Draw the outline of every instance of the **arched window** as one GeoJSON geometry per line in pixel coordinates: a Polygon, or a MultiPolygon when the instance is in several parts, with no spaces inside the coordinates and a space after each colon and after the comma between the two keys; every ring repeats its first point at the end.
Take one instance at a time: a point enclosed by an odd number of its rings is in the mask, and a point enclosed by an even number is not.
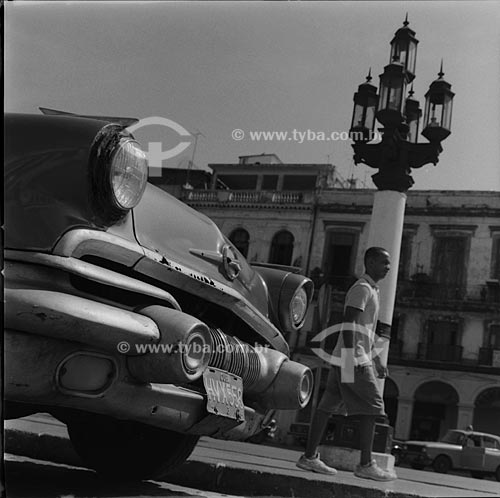
{"type": "Polygon", "coordinates": [[[291,265],[294,241],[294,236],[288,231],[284,230],[275,234],[272,240],[269,259],[269,263],[274,264],[291,265]]]}
{"type": "Polygon", "coordinates": [[[245,258],[247,258],[249,246],[249,235],[247,231],[241,227],[237,229],[233,230],[229,236],[229,239],[235,246],[245,258]]]}

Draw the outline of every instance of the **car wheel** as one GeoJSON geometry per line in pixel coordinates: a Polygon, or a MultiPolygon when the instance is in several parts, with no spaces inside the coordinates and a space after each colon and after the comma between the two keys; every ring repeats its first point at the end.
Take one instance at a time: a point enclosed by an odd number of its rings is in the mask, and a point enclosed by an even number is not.
{"type": "Polygon", "coordinates": [[[452,463],[449,457],[445,455],[440,455],[434,460],[433,464],[433,468],[435,472],[442,473],[448,473],[450,469],[451,471],[452,465],[452,463]]]}
{"type": "Polygon", "coordinates": [[[497,468],[495,472],[495,476],[497,481],[500,481],[500,466],[498,467],[497,468]]]}
{"type": "Polygon", "coordinates": [[[414,469],[418,470],[422,470],[426,467],[424,465],[415,463],[412,463],[411,466],[414,469]]]}
{"type": "Polygon", "coordinates": [[[195,447],[199,437],[165,430],[139,423],[117,420],[109,417],[91,415],[67,421],[68,432],[74,448],[85,464],[104,477],[123,480],[140,480],[160,477],[182,464],[189,456],[195,447]]]}

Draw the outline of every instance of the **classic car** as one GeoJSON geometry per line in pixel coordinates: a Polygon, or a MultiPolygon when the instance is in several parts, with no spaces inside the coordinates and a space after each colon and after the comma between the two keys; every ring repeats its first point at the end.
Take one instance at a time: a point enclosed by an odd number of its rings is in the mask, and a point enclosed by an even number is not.
{"type": "Polygon", "coordinates": [[[500,436],[469,430],[449,430],[439,442],[417,441],[410,440],[405,442],[400,450],[400,460],[411,465],[413,468],[420,469],[430,466],[437,472],[446,473],[453,469],[470,471],[473,477],[480,478],[486,475],[494,475],[500,482],[500,436]]]}
{"type": "Polygon", "coordinates": [[[211,220],[148,182],[148,157],[126,127],[135,120],[110,120],[79,116],[7,114],[5,118],[5,366],[4,391],[7,419],[46,411],[67,425],[71,442],[85,464],[100,473],[111,477],[141,479],[161,476],[188,459],[200,436],[244,440],[268,427],[276,409],[297,410],[308,404],[314,382],[310,368],[290,360],[286,336],[302,328],[313,291],[312,281],[299,273],[267,267],[252,267],[211,220]]]}

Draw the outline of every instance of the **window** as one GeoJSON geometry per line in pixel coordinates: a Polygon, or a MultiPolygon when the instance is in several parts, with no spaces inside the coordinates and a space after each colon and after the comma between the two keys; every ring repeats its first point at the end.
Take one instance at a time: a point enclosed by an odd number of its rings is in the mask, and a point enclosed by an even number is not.
{"type": "Polygon", "coordinates": [[[262,190],[275,190],[277,189],[278,179],[278,175],[264,175],[262,181],[262,190]]]}
{"type": "Polygon", "coordinates": [[[412,236],[408,234],[403,234],[401,244],[399,265],[398,274],[398,279],[403,280],[408,280],[410,272],[411,248],[412,236]]]}
{"type": "Polygon", "coordinates": [[[457,345],[458,327],[458,322],[452,321],[429,320],[427,323],[427,332],[428,344],[445,345],[457,345]]]}
{"type": "Polygon", "coordinates": [[[442,236],[435,239],[434,254],[433,277],[437,285],[434,291],[435,293],[433,297],[443,299],[461,299],[465,281],[466,268],[465,261],[466,247],[468,239],[463,236],[442,236]]]}
{"type": "Polygon", "coordinates": [[[493,237],[493,243],[491,263],[491,278],[494,279],[500,280],[500,237],[493,237]]]}
{"type": "Polygon", "coordinates": [[[463,348],[460,345],[460,337],[459,322],[451,319],[441,319],[438,318],[427,321],[426,326],[426,331],[427,341],[419,346],[420,350],[420,358],[433,361],[444,361],[457,362],[461,360],[462,352],[463,348]]]}
{"type": "Polygon", "coordinates": [[[226,174],[222,174],[217,176],[219,183],[222,182],[222,184],[230,190],[255,190],[257,185],[257,175],[242,175],[226,174]]]}
{"type": "Polygon", "coordinates": [[[500,450],[500,445],[499,441],[493,438],[486,436],[482,436],[483,440],[483,446],[486,448],[490,448],[498,450],[500,450]]]}
{"type": "Polygon", "coordinates": [[[269,259],[269,263],[273,264],[290,265],[292,260],[293,247],[294,243],[294,236],[288,231],[284,230],[275,234],[272,240],[270,254],[269,259]]]}
{"type": "Polygon", "coordinates": [[[354,249],[357,238],[356,234],[343,232],[329,232],[327,236],[325,261],[324,264],[326,281],[335,288],[341,290],[347,290],[352,282],[354,271],[354,249]]]}
{"type": "Polygon", "coordinates": [[[316,186],[316,176],[310,175],[285,175],[283,181],[283,185],[282,190],[314,190],[316,186]]]}
{"type": "Polygon", "coordinates": [[[487,347],[494,349],[500,350],[500,323],[494,323],[489,325],[489,336],[488,345],[487,347]]]}
{"type": "Polygon", "coordinates": [[[247,231],[241,227],[237,229],[233,230],[229,236],[229,239],[235,246],[246,259],[248,255],[249,243],[249,235],[247,231]]]}

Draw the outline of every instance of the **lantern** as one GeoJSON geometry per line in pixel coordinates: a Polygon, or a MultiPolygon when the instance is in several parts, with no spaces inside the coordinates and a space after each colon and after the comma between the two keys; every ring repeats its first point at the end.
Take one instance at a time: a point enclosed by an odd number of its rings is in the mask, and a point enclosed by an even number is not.
{"type": "Polygon", "coordinates": [[[408,27],[408,17],[406,17],[403,27],[397,30],[391,43],[391,53],[390,62],[397,61],[403,65],[407,83],[410,83],[415,78],[416,58],[418,40],[415,37],[415,32],[408,27]]]}
{"type": "Polygon", "coordinates": [[[442,65],[438,74],[439,78],[431,83],[428,91],[425,96],[426,100],[424,118],[424,128],[421,134],[431,142],[441,141],[448,137],[451,132],[451,126],[452,106],[454,94],[451,90],[451,85],[443,79],[444,74],[442,65]]]}
{"type": "Polygon", "coordinates": [[[409,97],[405,100],[405,114],[406,122],[409,128],[408,135],[408,141],[416,143],[418,138],[419,124],[420,118],[422,114],[422,110],[420,109],[420,105],[418,101],[412,98],[414,93],[413,86],[409,93],[409,97]]]}
{"type": "Polygon", "coordinates": [[[350,131],[351,139],[356,142],[365,142],[371,140],[375,119],[375,114],[378,98],[376,86],[370,84],[371,78],[371,69],[364,83],[358,86],[358,90],[354,95],[354,107],[350,131]]]}
{"type": "Polygon", "coordinates": [[[403,96],[405,92],[406,85],[405,76],[405,71],[403,65],[397,62],[393,62],[384,68],[384,73],[380,75],[380,84],[378,108],[376,117],[385,127],[396,127],[402,122],[403,118],[401,113],[403,96]]]}

